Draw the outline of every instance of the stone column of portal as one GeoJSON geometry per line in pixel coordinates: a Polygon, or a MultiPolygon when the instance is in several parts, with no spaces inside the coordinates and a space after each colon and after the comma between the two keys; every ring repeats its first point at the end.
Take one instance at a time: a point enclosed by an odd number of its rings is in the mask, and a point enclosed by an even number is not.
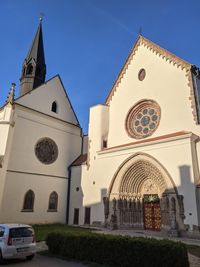
{"type": "Polygon", "coordinates": [[[165,196],[162,196],[160,200],[160,204],[161,214],[161,229],[164,228],[165,216],[165,209],[166,203],[165,196]]]}
{"type": "Polygon", "coordinates": [[[119,217],[118,220],[118,224],[119,226],[122,225],[122,204],[123,206],[122,200],[120,197],[117,201],[118,216],[119,217]]]}
{"type": "Polygon", "coordinates": [[[135,219],[136,223],[135,225],[137,229],[139,226],[139,205],[138,198],[136,198],[136,203],[135,201],[136,206],[135,204],[135,209],[136,219],[135,217],[136,221],[135,219]]]}
{"type": "Polygon", "coordinates": [[[117,221],[117,217],[116,213],[117,209],[116,210],[117,206],[116,207],[117,203],[117,202],[115,198],[114,198],[112,202],[113,206],[113,214],[111,216],[111,229],[114,230],[118,229],[117,221]]]}
{"type": "Polygon", "coordinates": [[[138,223],[138,228],[142,228],[142,207],[141,198],[139,195],[137,201],[137,206],[138,218],[137,225],[138,223]]]}
{"type": "Polygon", "coordinates": [[[130,198],[128,201],[128,207],[129,221],[129,227],[132,227],[132,201],[130,198]]]}
{"type": "Polygon", "coordinates": [[[144,204],[142,196],[140,199],[140,208],[141,206],[140,217],[141,223],[140,223],[142,230],[144,227],[144,218],[143,209],[144,205],[143,207],[144,204]]]}
{"type": "Polygon", "coordinates": [[[163,194],[160,201],[161,211],[161,229],[164,233],[165,232],[169,230],[169,203],[168,196],[165,194],[163,194]]]}
{"type": "Polygon", "coordinates": [[[109,201],[108,197],[104,197],[103,199],[104,207],[104,215],[105,219],[104,223],[104,227],[107,228],[108,224],[109,209],[109,201]]]}
{"type": "Polygon", "coordinates": [[[133,226],[135,229],[136,225],[136,206],[135,197],[133,200],[132,206],[133,220],[133,226]]]}
{"type": "Polygon", "coordinates": [[[128,216],[127,212],[128,214],[127,205],[127,200],[125,197],[124,202],[124,206],[123,204],[124,210],[124,224],[126,227],[127,223],[127,214],[128,216]]]}
{"type": "Polygon", "coordinates": [[[119,228],[120,224],[120,200],[119,197],[116,201],[116,213],[117,225],[119,228]]]}

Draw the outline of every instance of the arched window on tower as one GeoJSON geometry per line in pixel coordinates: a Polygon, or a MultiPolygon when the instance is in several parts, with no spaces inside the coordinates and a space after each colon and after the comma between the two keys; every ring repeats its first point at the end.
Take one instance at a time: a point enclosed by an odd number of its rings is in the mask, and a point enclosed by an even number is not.
{"type": "Polygon", "coordinates": [[[57,104],[55,100],[52,104],[52,106],[51,111],[57,113],[57,104]]]}
{"type": "Polygon", "coordinates": [[[26,74],[31,75],[33,72],[33,68],[32,64],[29,64],[27,68],[26,74]]]}
{"type": "Polygon", "coordinates": [[[34,205],[34,201],[35,195],[33,191],[32,190],[28,190],[25,195],[24,197],[23,210],[24,211],[33,211],[34,205]]]}
{"type": "Polygon", "coordinates": [[[58,199],[58,195],[54,190],[50,195],[49,200],[48,211],[57,211],[58,199]]]}

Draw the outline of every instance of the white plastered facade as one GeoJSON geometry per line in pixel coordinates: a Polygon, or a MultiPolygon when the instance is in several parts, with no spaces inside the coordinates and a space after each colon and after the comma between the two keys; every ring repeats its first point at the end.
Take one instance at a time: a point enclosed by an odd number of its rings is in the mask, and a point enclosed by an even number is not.
{"type": "MultiPolygon", "coordinates": [[[[103,201],[105,197],[112,203],[113,198],[119,199],[120,184],[127,170],[134,164],[134,160],[138,159],[149,162],[160,170],[166,185],[166,191],[170,194],[183,196],[184,214],[181,222],[177,221],[178,227],[182,230],[193,230],[200,224],[199,215],[197,185],[199,181],[199,165],[200,149],[199,140],[200,126],[196,123],[194,107],[194,96],[191,89],[190,65],[159,47],[147,41],[140,36],[137,42],[111,91],[105,105],[98,105],[90,108],[90,115],[88,141],[88,158],[86,163],[72,168],[72,174],[70,208],[70,216],[69,223],[73,224],[74,216],[74,209],[79,208],[79,224],[85,224],[85,207],[91,207],[90,223],[105,224],[105,210],[103,201]],[[128,135],[126,128],[126,118],[130,109],[141,100],[153,100],[160,106],[161,112],[159,126],[151,136],[138,140],[128,135]],[[143,81],[138,80],[138,74],[141,69],[145,69],[146,75],[143,81]],[[103,149],[103,140],[107,141],[107,147],[103,149]],[[80,190],[76,191],[78,185],[80,190]]],[[[108,220],[112,220],[110,216],[113,212],[113,207],[111,203],[109,212],[108,220]]],[[[160,196],[166,192],[161,190],[160,196]]]]}
{"type": "Polygon", "coordinates": [[[57,222],[62,223],[66,223],[67,196],[68,186],[68,168],[73,161],[80,155],[82,144],[82,132],[74,112],[58,75],[44,84],[25,95],[19,98],[13,103],[7,103],[0,112],[1,153],[3,157],[2,165],[0,169],[1,186],[0,197],[0,219],[1,223],[10,222],[38,223],[53,223],[57,222]],[[35,149],[37,142],[44,138],[49,138],[55,142],[58,148],[58,156],[55,162],[51,164],[44,164],[36,158],[35,149]],[[24,197],[27,191],[31,189],[34,193],[34,206],[32,211],[23,210],[24,197]],[[50,193],[56,192],[58,196],[57,210],[51,211],[48,209],[50,193]],[[52,103],[55,101],[57,105],[57,111],[52,113],[52,103]]]}

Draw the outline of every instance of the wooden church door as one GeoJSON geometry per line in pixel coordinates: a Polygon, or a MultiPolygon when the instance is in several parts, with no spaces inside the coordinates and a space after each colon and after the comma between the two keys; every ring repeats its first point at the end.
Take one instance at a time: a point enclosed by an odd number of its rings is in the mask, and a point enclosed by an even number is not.
{"type": "Polygon", "coordinates": [[[144,195],[144,229],[149,230],[151,230],[160,231],[161,227],[161,217],[160,200],[157,194],[153,195],[149,194],[151,195],[144,195]]]}

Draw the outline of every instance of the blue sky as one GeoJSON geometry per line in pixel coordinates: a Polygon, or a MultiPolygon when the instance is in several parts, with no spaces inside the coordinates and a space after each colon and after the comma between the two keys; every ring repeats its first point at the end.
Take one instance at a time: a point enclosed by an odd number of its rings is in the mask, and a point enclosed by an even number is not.
{"type": "Polygon", "coordinates": [[[200,0],[123,0],[0,0],[0,30],[1,34],[0,43],[0,107],[4,103],[12,82],[16,82],[16,97],[19,93],[19,79],[21,72],[22,63],[29,49],[38,25],[40,13],[44,12],[43,33],[47,71],[46,80],[57,74],[60,75],[84,132],[87,133],[88,128],[89,108],[94,105],[105,102],[106,97],[112,86],[136,39],[141,27],[143,36],[158,44],[192,64],[200,66],[200,35],[199,31],[200,21],[199,11],[200,5],[200,0]]]}

